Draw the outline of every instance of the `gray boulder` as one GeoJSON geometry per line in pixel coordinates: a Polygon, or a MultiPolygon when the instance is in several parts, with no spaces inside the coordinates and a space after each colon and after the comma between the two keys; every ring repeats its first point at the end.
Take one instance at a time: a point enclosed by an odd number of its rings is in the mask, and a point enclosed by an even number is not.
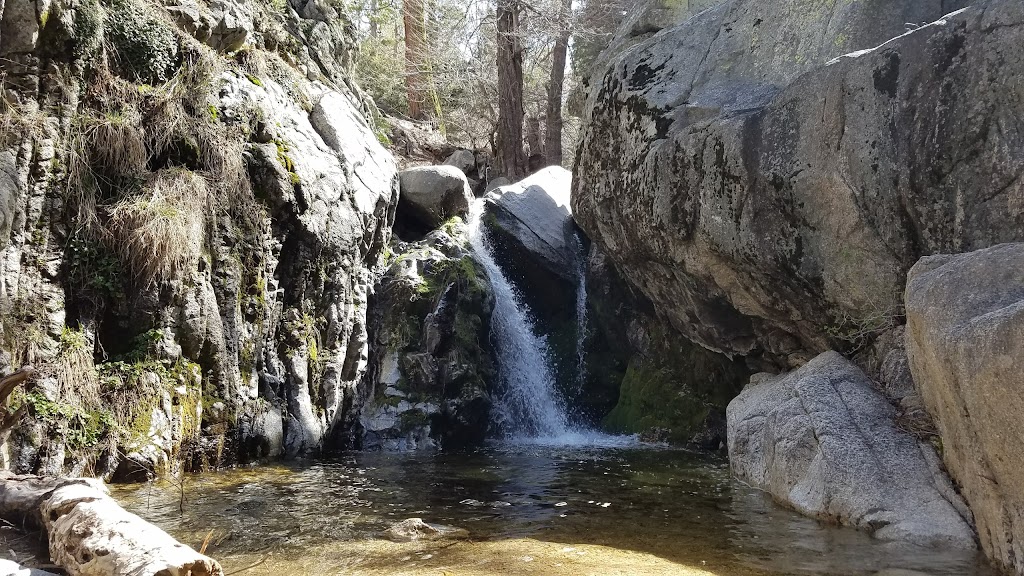
{"type": "Polygon", "coordinates": [[[776,366],[797,366],[826,349],[848,349],[897,324],[906,271],[925,253],[969,250],[1024,238],[1022,137],[1018,118],[1024,85],[1005,81],[1024,75],[1021,8],[1017,0],[989,0],[943,18],[944,13],[964,3],[933,0],[811,3],[801,0],[730,0],[701,12],[615,56],[590,93],[574,182],[573,213],[579,224],[679,331],[703,346],[729,354],[763,359],[776,366]],[[905,34],[905,22],[935,22],[905,34]]]}
{"type": "Polygon", "coordinates": [[[436,229],[449,218],[453,216],[466,214],[474,198],[465,174],[455,166],[442,165],[411,168],[400,172],[400,196],[399,207],[400,217],[408,218],[427,230],[436,229]]]}
{"type": "Polygon", "coordinates": [[[795,372],[779,376],[757,375],[727,409],[729,458],[736,477],[770,493],[775,499],[809,516],[855,526],[882,540],[901,540],[923,545],[971,548],[975,546],[972,530],[946,497],[954,494],[937,468],[931,467],[924,451],[931,449],[894,425],[895,411],[881,394],[875,391],[865,374],[836,352],[825,352],[795,372]]]}
{"type": "Polygon", "coordinates": [[[463,172],[468,177],[472,176],[477,172],[475,156],[471,150],[460,149],[451,154],[443,163],[446,165],[454,166],[463,172]]]}
{"type": "Polygon", "coordinates": [[[924,258],[910,271],[906,294],[907,324],[907,349],[916,385],[936,423],[942,439],[944,462],[974,513],[982,546],[991,559],[1011,573],[1024,573],[1024,558],[1019,549],[1024,537],[1024,429],[1021,424],[1024,405],[1024,244],[1006,244],[967,254],[924,258]]]}
{"type": "Polygon", "coordinates": [[[489,224],[514,241],[536,264],[561,277],[575,281],[577,265],[577,249],[573,236],[573,221],[569,201],[572,178],[572,173],[560,167],[548,167],[519,182],[498,188],[488,193],[485,198],[487,214],[493,217],[489,224]]]}
{"type": "Polygon", "coordinates": [[[212,23],[210,35],[206,42],[214,49],[224,52],[231,52],[239,50],[247,44],[254,33],[253,22],[247,7],[230,0],[214,0],[210,5],[212,23]]]}
{"type": "Polygon", "coordinates": [[[504,177],[498,177],[491,180],[487,183],[485,188],[485,192],[490,192],[496,189],[513,184],[510,180],[504,177]]]}

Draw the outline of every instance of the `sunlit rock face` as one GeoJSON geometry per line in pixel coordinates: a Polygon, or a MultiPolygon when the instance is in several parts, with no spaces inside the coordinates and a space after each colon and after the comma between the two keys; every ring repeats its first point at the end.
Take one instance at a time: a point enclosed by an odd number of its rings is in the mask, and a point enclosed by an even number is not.
{"type": "Polygon", "coordinates": [[[1021,77],[1020,5],[1014,1],[992,0],[942,18],[959,4],[934,1],[888,2],[733,1],[704,10],[613,57],[605,71],[593,79],[573,187],[573,212],[577,222],[679,333],[708,348],[746,358],[751,365],[769,368],[797,366],[830,347],[842,350],[898,322],[906,271],[925,253],[969,250],[1019,238],[1024,232],[1021,173],[1024,163],[1018,117],[1024,86],[1008,79],[1021,77]],[[908,25],[935,22],[908,32],[908,25]]]}
{"type": "Polygon", "coordinates": [[[729,464],[737,477],[772,494],[780,502],[810,516],[859,527],[881,540],[906,541],[925,546],[973,549],[975,545],[972,529],[949,500],[960,500],[939,467],[933,448],[896,427],[894,409],[861,370],[836,352],[826,352],[794,372],[778,376],[759,374],[728,407],[729,464]]]}
{"type": "Polygon", "coordinates": [[[945,464],[973,510],[982,547],[1008,573],[1024,573],[1020,544],[1024,535],[1024,460],[1020,449],[1024,436],[1019,417],[1024,409],[1021,375],[1024,371],[1024,243],[1001,245],[967,254],[934,256],[923,259],[910,271],[906,295],[907,318],[907,349],[915,382],[941,434],[945,464]]]}

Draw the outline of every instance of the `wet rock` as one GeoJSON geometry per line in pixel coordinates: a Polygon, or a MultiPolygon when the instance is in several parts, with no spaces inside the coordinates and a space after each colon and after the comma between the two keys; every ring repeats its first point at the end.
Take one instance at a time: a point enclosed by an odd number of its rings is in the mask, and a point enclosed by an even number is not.
{"type": "Polygon", "coordinates": [[[710,450],[725,449],[725,408],[749,379],[749,372],[742,361],[729,359],[690,342],[656,314],[652,305],[644,296],[628,286],[615,266],[594,244],[587,260],[587,299],[588,331],[585,341],[585,378],[582,391],[574,402],[581,412],[597,419],[605,429],[618,433],[638,434],[652,442],[667,442],[710,450]]]}
{"type": "Polygon", "coordinates": [[[906,292],[907,326],[907,348],[914,380],[942,438],[943,461],[973,511],[983,550],[1008,572],[1024,573],[1024,561],[1018,550],[1024,536],[1024,458],[1021,454],[1024,436],[1019,417],[1024,411],[1020,382],[1024,369],[1024,244],[1006,244],[966,254],[925,257],[910,271],[906,292]]]}
{"type": "Polygon", "coordinates": [[[706,348],[746,357],[758,367],[796,367],[829,348],[848,352],[898,323],[905,274],[923,254],[974,249],[1023,238],[1024,212],[1020,207],[1021,138],[993,127],[1016,124],[1022,86],[1005,87],[1003,78],[1024,73],[1019,4],[1011,0],[988,0],[943,18],[948,10],[965,2],[811,3],[799,0],[731,0],[716,4],[616,55],[593,82],[574,180],[573,213],[579,224],[678,331],[706,348]],[[905,34],[905,22],[935,22],[905,34]]]}
{"type": "Polygon", "coordinates": [[[384,532],[388,539],[398,542],[404,542],[420,540],[468,538],[468,532],[464,529],[437,524],[430,524],[425,522],[420,518],[410,518],[394,525],[384,532]]]}
{"type": "Polygon", "coordinates": [[[483,441],[487,432],[491,402],[489,392],[495,366],[489,335],[493,296],[485,277],[469,254],[465,226],[461,222],[432,233],[423,240],[412,244],[395,243],[395,259],[377,285],[371,306],[370,337],[374,345],[370,350],[369,369],[363,383],[368,402],[359,417],[364,434],[360,445],[368,449],[408,450],[475,445],[483,441]]]}
{"type": "Polygon", "coordinates": [[[401,196],[399,206],[400,218],[409,219],[409,228],[418,228],[424,232],[438,228],[448,219],[454,216],[466,214],[474,198],[467,179],[461,170],[453,166],[424,166],[405,170],[400,174],[401,188],[401,196]]]}
{"type": "Polygon", "coordinates": [[[240,440],[240,454],[244,461],[257,461],[276,458],[284,454],[284,433],[282,412],[276,407],[264,403],[256,403],[239,417],[238,428],[238,433],[240,440]]]}
{"type": "Polygon", "coordinates": [[[727,407],[730,464],[737,477],[772,494],[780,502],[809,516],[859,527],[881,540],[895,540],[930,546],[948,546],[971,549],[975,546],[973,531],[949,501],[937,486],[946,480],[934,475],[924,452],[932,449],[895,426],[895,410],[857,367],[835,352],[823,353],[795,372],[778,376],[763,374],[752,377],[750,385],[727,407]]]}

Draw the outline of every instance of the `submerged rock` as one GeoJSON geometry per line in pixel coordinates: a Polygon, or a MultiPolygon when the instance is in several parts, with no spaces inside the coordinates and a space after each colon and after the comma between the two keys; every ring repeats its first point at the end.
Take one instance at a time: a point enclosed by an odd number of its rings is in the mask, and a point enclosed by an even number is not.
{"type": "Polygon", "coordinates": [[[906,271],[925,253],[974,249],[1024,238],[1024,212],[1021,208],[1023,145],[1017,127],[1024,86],[1006,79],[1024,76],[1020,6],[1018,0],[988,0],[942,18],[966,2],[809,2],[798,0],[729,0],[696,14],[617,55],[593,82],[573,185],[573,214],[580,225],[679,332],[709,349],[746,357],[756,366],[795,367],[827,349],[846,350],[897,324],[906,271]],[[905,22],[934,22],[905,34],[905,22]]]}
{"type": "Polygon", "coordinates": [[[780,502],[810,516],[855,526],[882,540],[900,540],[928,546],[976,547],[972,529],[946,498],[956,496],[939,470],[931,466],[924,452],[932,449],[895,426],[895,411],[859,369],[836,352],[825,352],[795,372],[779,376],[757,375],[727,409],[730,466],[738,478],[767,491],[780,502]]]}
{"type": "Polygon", "coordinates": [[[1021,424],[1024,405],[1024,244],[1006,244],[967,254],[926,257],[911,269],[906,294],[907,324],[907,347],[914,380],[941,434],[944,462],[974,513],[982,546],[993,560],[1009,572],[1024,573],[1024,558],[1019,551],[1024,535],[1024,429],[1021,424]]]}
{"type": "Polygon", "coordinates": [[[388,539],[398,542],[404,542],[428,539],[455,539],[468,537],[468,533],[465,529],[437,524],[426,523],[420,518],[410,518],[394,525],[384,532],[388,539]]]}

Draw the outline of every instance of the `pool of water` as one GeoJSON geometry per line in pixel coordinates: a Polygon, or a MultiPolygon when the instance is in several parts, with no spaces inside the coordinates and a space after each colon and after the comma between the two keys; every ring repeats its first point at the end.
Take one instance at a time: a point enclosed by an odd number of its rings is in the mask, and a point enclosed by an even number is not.
{"type": "Polygon", "coordinates": [[[221,560],[227,572],[251,575],[368,574],[498,575],[503,574],[660,574],[731,575],[803,574],[907,576],[909,570],[931,575],[992,576],[978,554],[878,542],[855,530],[824,526],[773,504],[770,498],[731,479],[725,459],[673,449],[645,447],[572,447],[495,445],[478,451],[458,453],[355,453],[333,458],[186,477],[183,481],[114,487],[114,495],[128,508],[197,548],[207,539],[207,553],[221,560]],[[412,516],[469,530],[468,540],[391,543],[380,534],[392,524],[412,516]]]}

